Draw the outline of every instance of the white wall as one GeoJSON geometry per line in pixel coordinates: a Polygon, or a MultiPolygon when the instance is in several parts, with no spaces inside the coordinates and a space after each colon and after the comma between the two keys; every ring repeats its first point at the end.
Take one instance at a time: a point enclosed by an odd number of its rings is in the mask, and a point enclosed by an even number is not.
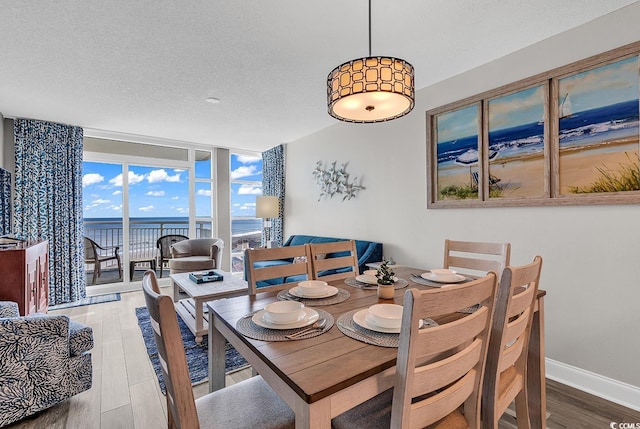
{"type": "Polygon", "coordinates": [[[285,235],[302,233],[380,241],[384,244],[384,254],[405,265],[424,268],[441,266],[444,238],[512,243],[512,264],[529,263],[537,253],[544,258],[541,287],[546,290],[546,356],[553,360],[628,384],[637,394],[640,384],[639,358],[640,298],[640,236],[637,224],[640,214],[639,205],[426,210],[426,150],[425,111],[611,49],[640,40],[640,4],[636,4],[473,70],[419,91],[414,111],[406,117],[384,124],[339,124],[286,145],[286,206],[285,235]],[[364,190],[355,199],[343,202],[338,199],[318,201],[318,192],[311,174],[318,160],[348,162],[348,172],[363,179],[364,190]]]}

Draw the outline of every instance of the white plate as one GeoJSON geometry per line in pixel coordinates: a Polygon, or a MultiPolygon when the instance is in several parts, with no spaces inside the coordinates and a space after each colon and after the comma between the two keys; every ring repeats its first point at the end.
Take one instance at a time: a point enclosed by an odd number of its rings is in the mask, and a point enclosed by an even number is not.
{"type": "MultiPolygon", "coordinates": [[[[364,309],[357,312],[353,315],[353,319],[355,323],[367,329],[383,333],[400,333],[401,328],[386,328],[380,327],[374,323],[368,310],[369,309],[364,309]]],[[[422,328],[424,324],[423,320],[419,320],[419,328],[422,328]]]]}
{"type": "Polygon", "coordinates": [[[371,319],[368,308],[359,311],[354,314],[353,317],[354,322],[360,326],[371,330],[383,333],[400,333],[400,328],[385,328],[377,326],[371,319]]]}
{"type": "Polygon", "coordinates": [[[463,281],[467,279],[463,276],[458,274],[455,275],[455,279],[451,280],[446,280],[438,279],[433,273],[428,272],[426,273],[420,274],[422,278],[427,280],[436,282],[441,283],[458,283],[463,281]]]}
{"type": "Polygon", "coordinates": [[[282,325],[286,325],[290,324],[295,323],[302,320],[307,316],[305,312],[302,309],[298,312],[300,313],[294,322],[281,322],[273,320],[270,316],[268,312],[265,311],[265,313],[263,316],[263,321],[264,321],[271,324],[282,325]]]}
{"type": "Polygon", "coordinates": [[[338,288],[328,285],[324,288],[326,289],[324,293],[320,295],[308,296],[304,294],[298,286],[289,289],[289,293],[300,298],[311,299],[325,298],[333,296],[338,293],[338,288]]]}
{"type": "Polygon", "coordinates": [[[304,312],[304,316],[299,321],[287,324],[275,324],[270,322],[264,318],[266,312],[263,310],[258,311],[257,313],[252,316],[252,321],[258,325],[265,328],[281,330],[298,328],[310,325],[318,320],[319,316],[318,312],[311,308],[305,307],[301,310],[304,312]]]}
{"type": "MultiPolygon", "coordinates": [[[[377,278],[374,277],[372,281],[370,276],[361,275],[357,275],[359,276],[356,276],[356,280],[362,283],[370,284],[373,285],[377,285],[377,278]]],[[[394,276],[394,281],[397,282],[398,278],[394,276]]]]}

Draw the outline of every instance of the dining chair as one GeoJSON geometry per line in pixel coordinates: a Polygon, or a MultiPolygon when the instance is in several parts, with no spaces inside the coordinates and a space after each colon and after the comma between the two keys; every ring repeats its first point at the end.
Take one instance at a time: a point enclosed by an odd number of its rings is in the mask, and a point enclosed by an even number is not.
{"type": "Polygon", "coordinates": [[[312,274],[312,278],[318,280],[329,281],[356,277],[359,273],[356,245],[354,240],[339,241],[320,243],[309,243],[312,274]]]}
{"type": "Polygon", "coordinates": [[[482,408],[483,428],[498,428],[498,421],[515,398],[517,424],[519,429],[530,428],[527,383],[527,358],[529,341],[542,263],[542,257],[536,256],[533,262],[522,266],[505,268],[498,289],[491,335],[488,350],[484,384],[482,408]]]}
{"type": "Polygon", "coordinates": [[[164,235],[158,238],[156,242],[156,246],[159,250],[159,262],[160,276],[162,279],[163,273],[164,262],[172,258],[170,250],[171,245],[180,241],[188,240],[187,236],[176,234],[171,234],[167,235],[164,235]]]}
{"type": "Polygon", "coordinates": [[[96,280],[102,275],[102,263],[113,260],[117,261],[119,279],[122,279],[122,270],[121,261],[119,253],[119,246],[101,246],[93,240],[85,236],[84,237],[84,264],[93,264],[93,271],[92,284],[96,285],[96,280]]]}
{"type": "Polygon", "coordinates": [[[499,280],[504,268],[510,264],[510,243],[471,242],[465,241],[457,241],[446,239],[445,243],[443,268],[447,268],[460,270],[469,274],[483,275],[490,271],[496,272],[499,280]]]}
{"type": "Polygon", "coordinates": [[[479,429],[481,420],[480,413],[481,390],[497,285],[497,275],[491,271],[485,277],[466,283],[426,290],[410,289],[405,292],[394,387],[332,419],[332,427],[336,429],[379,428],[468,428],[479,429]],[[440,320],[440,326],[419,328],[419,321],[426,318],[440,320]],[[473,313],[455,313],[459,310],[479,302],[481,306],[473,313]]]}
{"type": "Polygon", "coordinates": [[[274,248],[265,248],[249,249],[245,250],[245,265],[248,273],[247,278],[249,294],[254,295],[259,292],[265,292],[283,289],[290,285],[291,282],[312,279],[309,246],[305,244],[297,246],[286,246],[274,248]],[[261,264],[268,261],[277,263],[274,265],[261,264]]]}
{"type": "Polygon", "coordinates": [[[184,347],[173,302],[170,296],[157,294],[153,289],[154,272],[150,270],[144,274],[142,285],[147,308],[151,317],[155,340],[161,363],[166,388],[168,428],[207,428],[222,427],[226,429],[235,428],[295,428],[295,415],[291,409],[268,385],[261,376],[257,376],[206,395],[195,400],[190,380],[184,347]]]}

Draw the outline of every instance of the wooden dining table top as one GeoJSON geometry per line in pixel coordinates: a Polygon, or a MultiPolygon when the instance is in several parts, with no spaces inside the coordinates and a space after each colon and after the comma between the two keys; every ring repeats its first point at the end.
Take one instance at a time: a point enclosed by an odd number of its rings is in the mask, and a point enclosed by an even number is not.
{"type": "MultiPolygon", "coordinates": [[[[234,341],[239,340],[251,350],[255,357],[260,359],[301,398],[307,403],[313,403],[395,366],[398,348],[376,346],[348,337],[339,330],[336,324],[327,332],[309,339],[271,342],[248,338],[237,332],[235,327],[238,320],[249,313],[263,309],[266,304],[278,300],[276,291],[249,296],[243,296],[213,301],[206,303],[215,318],[215,323],[221,322],[228,331],[225,337],[234,336],[234,341]]],[[[408,286],[400,289],[396,289],[393,300],[378,299],[376,288],[365,289],[348,286],[343,279],[329,282],[333,286],[347,290],[351,295],[346,301],[336,304],[316,307],[331,314],[336,322],[341,315],[351,310],[362,309],[378,303],[390,303],[402,305],[405,293],[409,288],[428,289],[432,287],[412,281],[411,273],[420,274],[428,270],[403,267],[395,267],[396,277],[408,281],[408,286]]],[[[545,291],[539,291],[538,298],[544,296],[545,291]]]]}

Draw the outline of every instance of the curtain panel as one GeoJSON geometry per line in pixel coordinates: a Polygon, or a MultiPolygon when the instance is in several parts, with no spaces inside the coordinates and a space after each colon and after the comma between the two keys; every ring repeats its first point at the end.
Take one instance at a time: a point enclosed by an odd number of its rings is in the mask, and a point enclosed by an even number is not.
{"type": "Polygon", "coordinates": [[[83,233],[82,189],[83,128],[28,119],[16,119],[14,125],[15,149],[15,180],[14,231],[18,237],[30,240],[43,239],[49,241],[49,305],[55,305],[78,300],[85,297],[83,233]]]}
{"type": "MultiPolygon", "coordinates": [[[[280,217],[272,220],[271,234],[272,240],[281,246],[283,242],[284,201],[285,199],[285,168],[284,145],[279,145],[262,153],[263,163],[263,195],[268,196],[279,196],[280,217]]],[[[264,232],[263,235],[263,246],[265,245],[264,240],[264,232]]]]}

